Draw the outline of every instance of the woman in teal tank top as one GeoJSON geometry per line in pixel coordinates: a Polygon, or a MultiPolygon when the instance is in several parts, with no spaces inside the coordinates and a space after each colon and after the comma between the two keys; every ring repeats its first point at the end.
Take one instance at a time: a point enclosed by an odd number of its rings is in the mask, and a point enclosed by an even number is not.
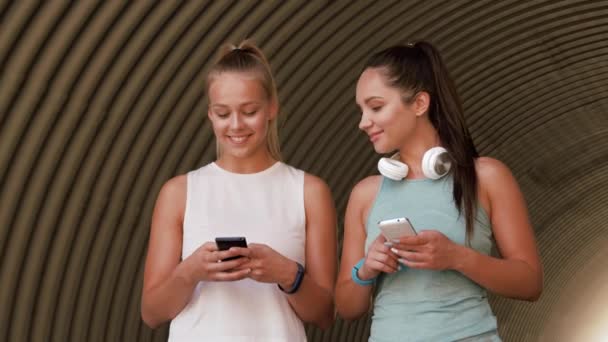
{"type": "Polygon", "coordinates": [[[362,112],[359,128],[367,134],[376,152],[382,154],[398,151],[389,161],[382,161],[381,176],[373,176],[363,179],[352,190],[345,216],[343,249],[336,291],[336,304],[339,314],[346,319],[356,319],[373,309],[370,341],[500,341],[496,319],[487,300],[487,291],[506,297],[531,301],[537,300],[542,290],[542,268],[523,196],[514,177],[506,165],[495,159],[478,155],[465,123],[463,109],[455,88],[438,51],[428,41],[388,48],[372,56],[367,62],[357,83],[356,100],[362,112]],[[397,218],[407,218],[418,234],[387,239],[378,227],[378,222],[397,218]],[[494,240],[501,257],[495,257],[490,254],[494,240]]]}

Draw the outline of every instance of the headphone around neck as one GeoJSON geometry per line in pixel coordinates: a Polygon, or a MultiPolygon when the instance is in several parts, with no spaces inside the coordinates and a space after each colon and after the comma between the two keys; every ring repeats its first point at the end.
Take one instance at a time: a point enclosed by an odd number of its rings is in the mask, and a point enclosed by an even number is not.
{"type": "MultiPolygon", "coordinates": [[[[448,153],[446,149],[442,147],[434,147],[425,152],[422,161],[422,170],[425,177],[436,180],[447,174],[451,168],[451,161],[448,153]]],[[[406,164],[398,160],[399,154],[398,152],[388,158],[381,158],[378,163],[378,169],[382,175],[392,180],[399,181],[405,178],[408,174],[409,168],[406,164]]]]}

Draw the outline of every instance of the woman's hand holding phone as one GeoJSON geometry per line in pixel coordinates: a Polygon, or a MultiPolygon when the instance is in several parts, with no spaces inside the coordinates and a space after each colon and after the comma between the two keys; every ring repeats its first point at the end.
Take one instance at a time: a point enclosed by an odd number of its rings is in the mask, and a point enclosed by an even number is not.
{"type": "Polygon", "coordinates": [[[257,244],[253,243],[248,246],[248,262],[240,267],[252,269],[248,277],[259,282],[270,283],[276,283],[280,285],[284,288],[290,288],[295,280],[297,272],[297,266],[296,262],[284,256],[270,247],[264,244],[257,244]]]}
{"type": "Polygon", "coordinates": [[[462,259],[459,255],[464,247],[453,242],[443,234],[436,230],[425,230],[414,236],[406,236],[399,239],[399,243],[393,243],[392,252],[398,256],[401,263],[411,268],[438,270],[455,269],[457,265],[454,263],[462,259]]]}
{"type": "Polygon", "coordinates": [[[246,256],[247,252],[247,248],[242,248],[234,247],[220,252],[215,242],[207,242],[198,248],[197,250],[184,260],[183,265],[187,268],[187,272],[190,276],[192,281],[196,282],[203,281],[234,281],[243,279],[247,277],[252,270],[241,266],[249,262],[249,258],[240,256],[246,256]],[[237,257],[237,259],[226,261],[221,260],[237,257]]]}
{"type": "Polygon", "coordinates": [[[395,254],[391,252],[390,247],[386,244],[387,240],[381,233],[378,236],[370,246],[367,253],[364,263],[358,272],[358,277],[363,280],[367,280],[375,278],[381,273],[393,273],[399,271],[399,265],[398,258],[395,254]]]}

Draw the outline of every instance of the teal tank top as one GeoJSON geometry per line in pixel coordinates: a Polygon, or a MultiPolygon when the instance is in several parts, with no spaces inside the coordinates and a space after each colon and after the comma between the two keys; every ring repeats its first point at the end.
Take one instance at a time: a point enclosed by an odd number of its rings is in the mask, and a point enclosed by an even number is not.
{"type": "MultiPolygon", "coordinates": [[[[453,341],[478,336],[490,341],[501,341],[496,333],[497,323],[488,301],[486,290],[460,273],[452,270],[440,271],[411,269],[402,264],[402,269],[394,274],[382,274],[378,279],[374,299],[370,341],[376,342],[409,341],[453,341]]],[[[459,215],[453,199],[453,178],[449,175],[438,180],[424,179],[394,181],[383,177],[380,188],[369,214],[366,224],[367,235],[365,248],[366,252],[380,232],[377,223],[382,220],[400,217],[407,217],[418,232],[425,230],[438,230],[454,242],[465,245],[466,228],[464,215],[459,215]]],[[[479,204],[470,246],[478,252],[489,255],[492,247],[492,233],[490,220],[479,204]]]]}

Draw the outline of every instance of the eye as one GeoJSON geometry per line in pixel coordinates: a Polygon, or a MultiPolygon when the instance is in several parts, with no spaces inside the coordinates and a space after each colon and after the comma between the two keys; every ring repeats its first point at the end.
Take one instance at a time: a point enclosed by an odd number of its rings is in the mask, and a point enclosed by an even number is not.
{"type": "Polygon", "coordinates": [[[224,119],[222,118],[226,118],[231,114],[228,112],[215,112],[215,115],[218,117],[224,119]]]}
{"type": "Polygon", "coordinates": [[[371,107],[371,108],[373,112],[377,112],[381,110],[382,108],[382,106],[373,106],[375,107],[371,107]]]}
{"type": "Polygon", "coordinates": [[[258,109],[253,109],[255,110],[247,110],[243,111],[243,114],[247,116],[254,116],[258,111],[258,109]]]}

